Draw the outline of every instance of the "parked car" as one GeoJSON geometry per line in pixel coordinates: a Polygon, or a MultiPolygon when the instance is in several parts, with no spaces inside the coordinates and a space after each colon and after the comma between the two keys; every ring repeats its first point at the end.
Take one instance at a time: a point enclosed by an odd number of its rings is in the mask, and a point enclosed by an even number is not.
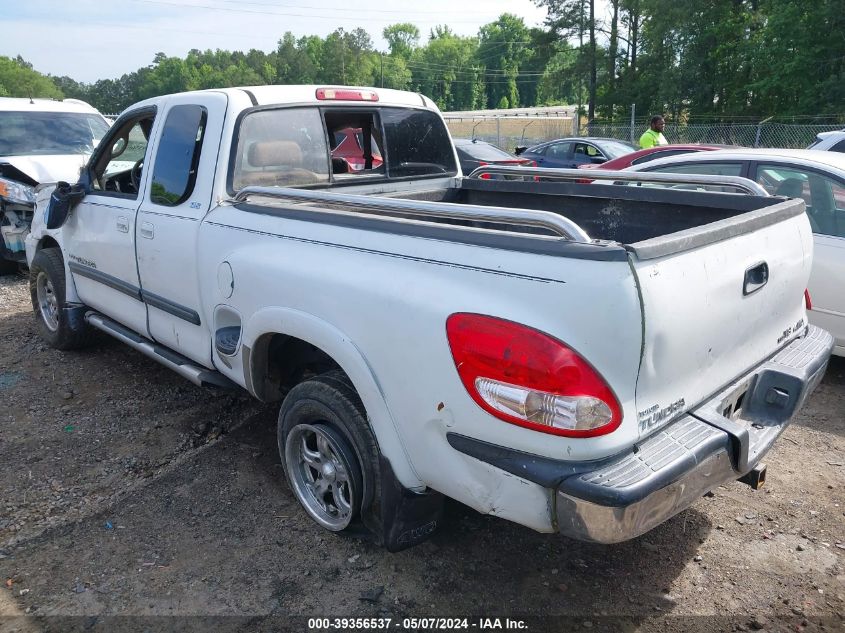
{"type": "Polygon", "coordinates": [[[109,127],[108,122],[97,110],[82,101],[74,100],[57,101],[44,99],[0,98],[0,270],[12,269],[25,262],[25,239],[29,231],[35,203],[35,190],[37,186],[62,180],[76,180],[82,167],[109,127]]]}
{"type": "Polygon", "coordinates": [[[669,144],[671,145],[656,146],[635,151],[607,161],[603,163],[582,163],[577,166],[581,169],[597,169],[618,170],[625,169],[633,165],[639,165],[660,158],[702,151],[712,151],[727,148],[723,145],[685,144],[669,144]]]}
{"type": "MultiPolygon", "coordinates": [[[[535,162],[527,158],[515,156],[489,143],[476,139],[452,138],[454,143],[462,173],[466,176],[480,166],[491,165],[530,166],[536,166],[535,162]]],[[[491,179],[491,174],[483,174],[480,178],[491,179]]]]}
{"type": "Polygon", "coordinates": [[[838,131],[834,131],[824,132],[817,134],[816,139],[807,149],[822,150],[845,153],[845,129],[838,131]]]}
{"type": "Polygon", "coordinates": [[[368,529],[391,551],[423,541],[440,526],[444,496],[542,532],[607,543],[634,538],[680,512],[708,491],[739,478],[755,487],[763,482],[762,459],[824,374],[833,340],[827,332],[807,325],[804,300],[812,236],[801,202],[693,192],[462,178],[446,124],[434,102],[416,93],[395,90],[284,85],[218,89],[155,97],[129,107],[114,123],[75,182],[41,190],[27,246],[31,299],[40,336],[55,349],[84,347],[94,329],[103,331],[197,384],[245,390],[262,402],[280,402],[277,433],[281,468],[297,500],[314,522],[331,531],[368,529]],[[334,174],[330,162],[332,131],[361,128],[364,145],[382,145],[381,169],[334,174]],[[140,158],[126,168],[127,139],[141,129],[140,158]],[[713,218],[732,218],[730,232],[713,218]]]}
{"type": "Polygon", "coordinates": [[[518,157],[533,160],[538,167],[551,168],[576,168],[584,164],[600,164],[635,151],[636,147],[628,142],[615,139],[603,138],[564,138],[540,144],[517,152],[518,157]]]}
{"type": "Polygon", "coordinates": [[[845,357],[845,256],[845,155],[838,152],[822,152],[814,150],[759,149],[717,151],[666,158],[631,169],[675,173],[713,174],[743,176],[760,183],[772,195],[803,199],[814,235],[814,256],[809,288],[812,305],[809,315],[810,322],[831,332],[836,340],[835,354],[845,357]]]}

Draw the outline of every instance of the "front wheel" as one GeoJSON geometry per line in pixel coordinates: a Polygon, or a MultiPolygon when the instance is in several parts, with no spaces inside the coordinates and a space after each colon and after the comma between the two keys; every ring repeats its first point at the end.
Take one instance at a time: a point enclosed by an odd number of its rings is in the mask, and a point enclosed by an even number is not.
{"type": "Polygon", "coordinates": [[[327,530],[338,532],[347,529],[372,503],[377,485],[378,450],[361,402],[345,374],[340,371],[333,371],[300,383],[289,392],[281,407],[278,423],[278,444],[281,459],[288,482],[298,501],[313,520],[327,530]]]}
{"type": "Polygon", "coordinates": [[[30,295],[40,335],[51,347],[62,350],[78,349],[88,344],[90,340],[90,329],[82,319],[72,317],[70,311],[66,310],[66,285],[64,264],[60,250],[56,248],[45,248],[35,254],[30,269],[30,295]]]}

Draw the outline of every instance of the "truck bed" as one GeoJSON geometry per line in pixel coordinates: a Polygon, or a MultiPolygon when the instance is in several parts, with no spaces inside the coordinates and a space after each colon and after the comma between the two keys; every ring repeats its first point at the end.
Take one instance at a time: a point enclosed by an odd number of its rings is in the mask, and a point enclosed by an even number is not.
{"type": "MultiPolygon", "coordinates": [[[[768,198],[735,194],[686,190],[682,194],[676,189],[646,187],[558,182],[530,182],[499,180],[464,179],[455,187],[399,194],[393,197],[409,199],[548,211],[564,216],[579,225],[592,239],[612,241],[627,245],[632,245],[771,207],[784,202],[784,198],[774,197],[768,198]]],[[[538,228],[510,227],[521,232],[545,232],[538,228]]]]}

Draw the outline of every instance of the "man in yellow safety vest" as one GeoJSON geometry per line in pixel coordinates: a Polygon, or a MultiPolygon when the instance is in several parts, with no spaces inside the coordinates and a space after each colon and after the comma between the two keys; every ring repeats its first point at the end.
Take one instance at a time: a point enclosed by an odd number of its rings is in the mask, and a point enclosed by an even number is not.
{"type": "Polygon", "coordinates": [[[659,115],[654,115],[650,121],[650,128],[643,133],[639,141],[640,146],[642,149],[669,144],[662,132],[665,126],[665,122],[663,117],[659,115]]]}

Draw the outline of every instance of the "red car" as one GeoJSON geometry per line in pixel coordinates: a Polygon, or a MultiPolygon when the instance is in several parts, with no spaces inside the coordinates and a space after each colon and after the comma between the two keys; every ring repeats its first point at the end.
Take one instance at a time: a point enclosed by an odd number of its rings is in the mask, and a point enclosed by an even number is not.
{"type": "Polygon", "coordinates": [[[725,149],[731,146],[719,145],[691,144],[671,144],[638,150],[600,164],[589,163],[579,164],[578,169],[593,169],[620,170],[652,160],[669,156],[694,152],[725,149]]]}

